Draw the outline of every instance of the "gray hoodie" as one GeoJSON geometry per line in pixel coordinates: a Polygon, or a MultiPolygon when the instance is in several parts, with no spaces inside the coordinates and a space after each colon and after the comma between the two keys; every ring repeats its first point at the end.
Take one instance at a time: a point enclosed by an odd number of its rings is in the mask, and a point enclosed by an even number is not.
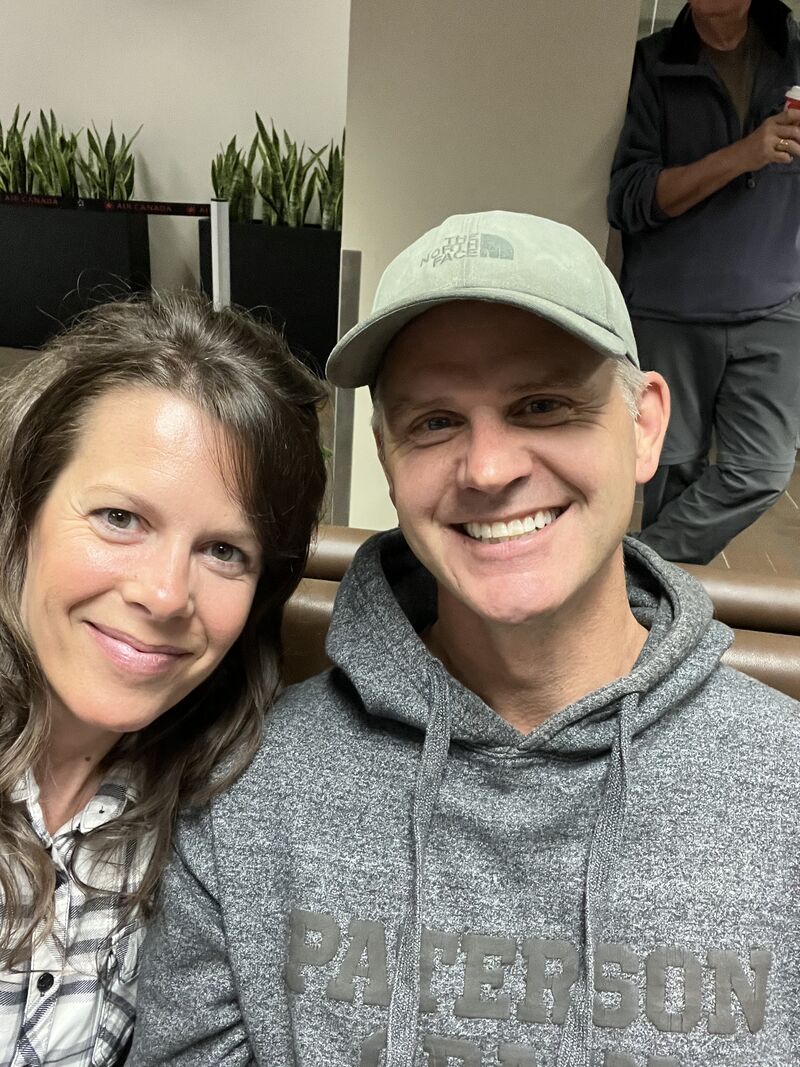
{"type": "Polygon", "coordinates": [[[145,948],[133,1064],[250,1064],[310,1067],[779,1067],[800,1063],[800,852],[800,707],[791,699],[719,664],[731,632],[712,620],[710,602],[695,581],[636,542],[625,543],[630,604],[651,635],[631,673],[561,711],[525,737],[447,674],[416,634],[435,617],[435,584],[395,532],[374,538],[360,550],[338,596],[328,649],[338,668],[285,692],[271,716],[264,744],[253,765],[213,809],[184,819],[178,833],[178,855],[165,880],[164,907],[145,948]]]}

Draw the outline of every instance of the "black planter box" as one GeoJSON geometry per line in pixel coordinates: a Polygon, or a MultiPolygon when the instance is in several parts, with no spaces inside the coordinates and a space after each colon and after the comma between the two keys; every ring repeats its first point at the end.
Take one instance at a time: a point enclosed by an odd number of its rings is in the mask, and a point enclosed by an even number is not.
{"type": "Polygon", "coordinates": [[[0,208],[0,345],[12,347],[39,347],[76,314],[91,305],[128,291],[146,289],[150,282],[150,258],[146,215],[2,204],[0,208]]]}
{"type": "MultiPolygon", "coordinates": [[[[323,373],[325,361],[337,339],[338,295],[341,233],[314,227],[273,227],[254,222],[230,224],[231,298],[233,303],[243,307],[282,330],[292,350],[319,374],[323,373]]],[[[201,278],[204,291],[211,296],[212,290],[210,234],[210,220],[202,219],[199,224],[201,278]]]]}

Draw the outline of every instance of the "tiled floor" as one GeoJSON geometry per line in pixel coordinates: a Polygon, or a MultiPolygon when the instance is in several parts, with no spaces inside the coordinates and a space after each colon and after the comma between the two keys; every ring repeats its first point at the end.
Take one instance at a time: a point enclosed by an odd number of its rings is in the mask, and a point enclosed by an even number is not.
{"type": "MultiPolygon", "coordinates": [[[[790,485],[778,502],[754,524],[739,535],[708,566],[716,570],[733,570],[743,573],[787,577],[800,579],[800,463],[799,459],[790,485]]],[[[638,529],[641,504],[637,500],[631,528],[638,529]]]]}
{"type": "Polygon", "coordinates": [[[734,539],[719,557],[712,562],[714,566],[734,570],[796,578],[800,578],[800,464],[798,462],[789,488],[774,506],[754,524],[734,539]]]}
{"type": "MultiPolygon", "coordinates": [[[[798,462],[791,484],[776,505],[752,526],[737,537],[710,565],[714,569],[728,569],[751,573],[800,578],[800,462],[798,462]]],[[[26,354],[16,350],[0,348],[0,374],[13,368],[26,354]]],[[[323,432],[327,440],[331,439],[330,412],[323,414],[323,432]]],[[[638,519],[639,504],[633,518],[638,519]]]]}

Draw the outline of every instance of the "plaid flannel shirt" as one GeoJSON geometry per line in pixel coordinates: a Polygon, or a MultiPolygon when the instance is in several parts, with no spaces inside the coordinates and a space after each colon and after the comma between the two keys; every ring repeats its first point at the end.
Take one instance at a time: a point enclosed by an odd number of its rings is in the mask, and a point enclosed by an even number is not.
{"type": "Polygon", "coordinates": [[[37,784],[30,770],[18,785],[12,799],[25,805],[32,827],[51,855],[56,871],[54,927],[26,964],[9,971],[0,971],[0,1064],[12,1067],[37,1067],[56,1063],[61,1067],[110,1067],[121,1060],[130,1039],[134,1021],[139,948],[145,932],[137,918],[120,927],[120,910],[117,898],[85,894],[71,876],[71,869],[90,883],[120,892],[134,888],[149,858],[150,840],[128,843],[114,862],[98,867],[81,847],[81,835],[115,818],[134,797],[129,764],[119,764],[112,768],[102,785],[85,808],[51,836],[44,824],[37,784]]]}

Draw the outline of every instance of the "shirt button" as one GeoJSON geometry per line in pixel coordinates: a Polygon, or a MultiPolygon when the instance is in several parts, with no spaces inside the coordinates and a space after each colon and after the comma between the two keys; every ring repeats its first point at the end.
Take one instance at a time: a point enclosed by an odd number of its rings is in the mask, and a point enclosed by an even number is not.
{"type": "Polygon", "coordinates": [[[748,189],[754,189],[756,185],[756,180],[752,177],[748,177],[746,181],[746,185],[748,189]]]}
{"type": "Polygon", "coordinates": [[[53,985],[55,980],[53,974],[46,972],[40,975],[36,984],[40,993],[45,994],[53,985]]]}

